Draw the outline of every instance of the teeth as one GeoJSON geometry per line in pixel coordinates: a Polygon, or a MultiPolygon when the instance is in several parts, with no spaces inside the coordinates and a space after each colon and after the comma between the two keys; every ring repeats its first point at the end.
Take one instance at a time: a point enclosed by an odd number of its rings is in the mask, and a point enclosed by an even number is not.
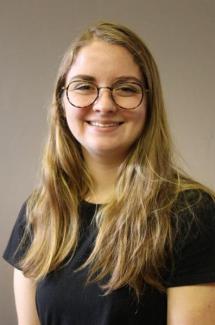
{"type": "Polygon", "coordinates": [[[109,123],[93,122],[94,121],[88,123],[90,124],[90,125],[98,127],[104,127],[102,128],[108,127],[112,127],[117,126],[121,123],[117,122],[109,123]]]}

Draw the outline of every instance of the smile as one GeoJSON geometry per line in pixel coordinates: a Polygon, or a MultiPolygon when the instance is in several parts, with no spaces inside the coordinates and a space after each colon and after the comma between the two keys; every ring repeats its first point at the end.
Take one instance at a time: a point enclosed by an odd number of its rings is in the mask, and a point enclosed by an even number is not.
{"type": "Polygon", "coordinates": [[[115,127],[120,125],[124,122],[103,122],[91,121],[87,121],[88,124],[94,126],[102,128],[115,127]]]}

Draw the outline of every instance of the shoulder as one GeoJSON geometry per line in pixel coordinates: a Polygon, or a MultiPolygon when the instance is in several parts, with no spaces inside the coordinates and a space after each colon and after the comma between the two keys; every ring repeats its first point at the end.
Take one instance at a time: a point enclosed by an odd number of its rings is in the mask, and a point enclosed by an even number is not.
{"type": "Polygon", "coordinates": [[[175,232],[173,242],[173,254],[170,265],[169,282],[167,286],[176,286],[193,284],[197,284],[215,281],[215,210],[215,202],[213,196],[205,191],[189,190],[181,193],[174,208],[173,219],[174,228],[175,232]]]}
{"type": "Polygon", "coordinates": [[[189,246],[190,244],[192,247],[194,240],[198,239],[199,243],[202,242],[202,244],[206,245],[213,241],[213,237],[215,237],[215,200],[213,196],[207,192],[202,190],[187,190],[180,193],[177,201],[174,208],[173,218],[173,222],[175,227],[175,241],[176,249],[183,247],[185,245],[189,246]]]}
{"type": "Polygon", "coordinates": [[[173,220],[175,225],[177,224],[178,228],[177,229],[179,232],[185,228],[194,225],[198,228],[204,227],[208,228],[210,223],[215,224],[215,197],[211,194],[205,191],[201,190],[187,190],[180,193],[177,200],[174,205],[173,210],[173,220]]]}
{"type": "Polygon", "coordinates": [[[29,246],[32,239],[32,235],[30,231],[26,232],[27,216],[26,218],[27,212],[27,201],[25,201],[21,207],[15,223],[11,232],[7,245],[3,254],[3,258],[9,263],[17,268],[19,268],[18,264],[20,259],[24,256],[29,246]]]}
{"type": "Polygon", "coordinates": [[[27,201],[25,201],[22,205],[20,209],[16,220],[16,224],[21,225],[19,226],[24,227],[26,225],[27,211],[27,201]]]}
{"type": "Polygon", "coordinates": [[[201,189],[187,189],[189,190],[185,190],[179,193],[178,198],[176,202],[176,206],[179,208],[183,208],[190,207],[194,209],[198,208],[199,209],[206,207],[213,208],[215,208],[215,197],[211,194],[201,189]]]}

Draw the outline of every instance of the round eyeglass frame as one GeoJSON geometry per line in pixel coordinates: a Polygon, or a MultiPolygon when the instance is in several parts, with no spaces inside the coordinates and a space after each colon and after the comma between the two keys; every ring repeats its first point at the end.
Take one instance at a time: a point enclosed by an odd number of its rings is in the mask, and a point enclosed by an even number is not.
{"type": "Polygon", "coordinates": [[[94,104],[99,97],[100,89],[109,89],[111,94],[111,98],[115,105],[121,109],[124,110],[131,110],[135,109],[140,106],[143,100],[144,94],[149,92],[149,89],[145,88],[141,83],[137,82],[129,82],[129,83],[138,85],[141,89],[141,98],[137,106],[131,108],[127,108],[123,107],[116,103],[113,94],[114,87],[107,87],[109,86],[103,87],[98,87],[96,84],[92,83],[95,87],[97,90],[97,95],[93,101],[89,104],[85,106],[79,106],[75,105],[70,101],[68,92],[69,86],[75,81],[71,81],[68,85],[61,88],[62,90],[66,91],[66,95],[67,99],[71,106],[81,109],[84,109],[94,104]]]}

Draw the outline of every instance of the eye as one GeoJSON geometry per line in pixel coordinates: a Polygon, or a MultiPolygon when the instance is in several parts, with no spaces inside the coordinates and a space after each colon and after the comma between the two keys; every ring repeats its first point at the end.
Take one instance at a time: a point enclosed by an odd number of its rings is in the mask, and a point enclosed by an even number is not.
{"type": "Polygon", "coordinates": [[[68,91],[72,91],[72,92],[84,94],[89,94],[96,91],[96,86],[94,84],[87,82],[77,81],[73,81],[75,82],[71,82],[69,86],[68,91]]]}
{"type": "Polygon", "coordinates": [[[124,83],[126,84],[117,85],[114,87],[115,93],[116,95],[123,96],[133,96],[141,93],[141,86],[137,84],[124,83]]]}

